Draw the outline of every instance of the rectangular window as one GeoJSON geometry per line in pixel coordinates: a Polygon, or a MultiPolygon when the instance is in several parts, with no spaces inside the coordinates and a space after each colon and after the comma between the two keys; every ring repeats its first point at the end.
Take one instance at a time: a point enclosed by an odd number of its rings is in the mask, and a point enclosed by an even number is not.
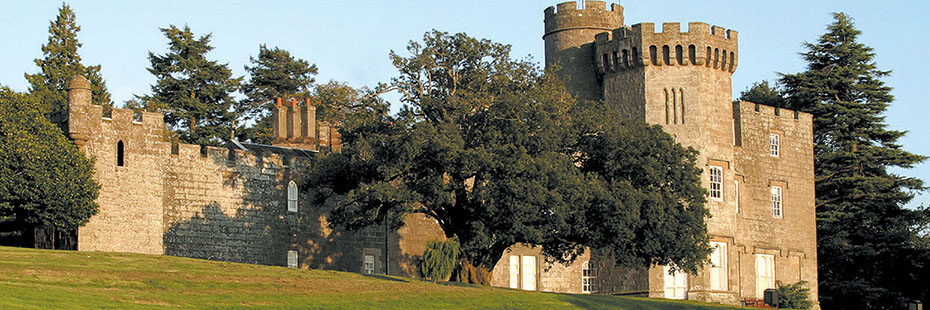
{"type": "Polygon", "coordinates": [[[727,255],[727,243],[723,242],[710,242],[713,251],[711,255],[711,266],[710,277],[711,289],[716,290],[728,290],[727,255]]]}
{"type": "Polygon", "coordinates": [[[764,298],[764,289],[775,288],[775,272],[774,255],[764,254],[755,254],[756,280],[756,294],[757,298],[764,298]]]}
{"type": "Polygon", "coordinates": [[[723,200],[722,192],[723,178],[722,168],[718,166],[710,166],[709,170],[710,182],[710,198],[717,200],[723,200]]]}
{"type": "Polygon", "coordinates": [[[375,273],[375,259],[374,255],[364,255],[363,272],[363,273],[367,274],[371,274],[375,273]]]}
{"type": "Polygon", "coordinates": [[[293,250],[289,250],[287,253],[287,267],[292,268],[298,268],[298,255],[297,251],[293,250]]]}
{"type": "Polygon", "coordinates": [[[519,288],[520,266],[520,257],[516,255],[511,255],[509,259],[509,267],[510,271],[509,276],[510,288],[517,289],[519,288]]]}
{"type": "Polygon", "coordinates": [[[775,133],[771,133],[770,136],[770,155],[773,157],[779,157],[780,155],[780,135],[775,133]]]}
{"type": "Polygon", "coordinates": [[[740,189],[738,180],[734,180],[735,194],[734,201],[735,199],[735,212],[738,213],[740,212],[740,189]]]}
{"type": "Polygon", "coordinates": [[[782,205],[782,186],[771,186],[771,196],[773,217],[777,218],[781,218],[783,214],[782,205]]]}

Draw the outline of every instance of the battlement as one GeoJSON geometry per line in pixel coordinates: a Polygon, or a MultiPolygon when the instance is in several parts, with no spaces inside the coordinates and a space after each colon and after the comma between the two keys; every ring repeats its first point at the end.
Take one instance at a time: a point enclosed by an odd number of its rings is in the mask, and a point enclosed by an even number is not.
{"type": "Polygon", "coordinates": [[[777,118],[792,119],[807,124],[812,124],[812,114],[784,108],[780,108],[741,100],[737,102],[740,110],[740,114],[745,116],[753,114],[773,116],[777,118]]]}
{"type": "Polygon", "coordinates": [[[545,30],[543,38],[553,33],[565,30],[582,29],[593,29],[609,31],[623,25],[623,7],[614,3],[609,5],[604,1],[582,1],[583,7],[579,8],[577,2],[573,1],[558,3],[555,7],[551,6],[544,10],[544,18],[545,30]]]}
{"type": "Polygon", "coordinates": [[[619,28],[596,35],[595,40],[598,73],[602,75],[647,66],[700,66],[732,73],[736,70],[738,62],[738,33],[734,30],[699,22],[688,23],[688,32],[682,32],[680,23],[662,23],[662,32],[656,32],[655,23],[641,23],[619,28]]]}

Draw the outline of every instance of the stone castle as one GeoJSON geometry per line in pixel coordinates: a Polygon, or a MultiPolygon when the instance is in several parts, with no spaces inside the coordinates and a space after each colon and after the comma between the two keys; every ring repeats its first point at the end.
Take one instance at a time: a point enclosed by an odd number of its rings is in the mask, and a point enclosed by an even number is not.
{"type": "MultiPolygon", "coordinates": [[[[680,143],[699,150],[698,164],[703,170],[703,184],[709,194],[707,227],[714,251],[705,268],[695,275],[668,272],[668,266],[633,269],[617,267],[589,251],[570,266],[548,264],[533,245],[514,245],[501,259],[493,272],[492,285],[519,289],[574,293],[620,294],[741,304],[756,304],[764,289],[774,287],[776,280],[786,283],[808,281],[812,300],[817,301],[817,285],[812,128],[811,115],[742,101],[732,102],[731,76],[738,64],[737,32],[703,23],[689,23],[685,32],[678,23],[664,23],[659,33],[651,22],[624,26],[622,6],[595,1],[561,3],[544,11],[545,62],[565,78],[570,91],[582,99],[603,100],[629,117],[660,125],[680,143]]],[[[102,108],[91,104],[89,83],[81,76],[71,82],[66,133],[90,157],[95,158],[96,179],[100,184],[99,213],[78,231],[78,250],[148,253],[270,265],[410,276],[415,275],[414,261],[424,250],[426,241],[444,237],[435,221],[420,215],[407,215],[405,228],[393,232],[377,226],[356,232],[330,230],[324,208],[310,204],[296,185],[301,166],[318,153],[342,148],[335,125],[317,119],[313,101],[278,101],[273,112],[275,141],[271,146],[233,141],[222,148],[173,143],[166,139],[163,114],[115,109],[106,116],[102,108]]]]}

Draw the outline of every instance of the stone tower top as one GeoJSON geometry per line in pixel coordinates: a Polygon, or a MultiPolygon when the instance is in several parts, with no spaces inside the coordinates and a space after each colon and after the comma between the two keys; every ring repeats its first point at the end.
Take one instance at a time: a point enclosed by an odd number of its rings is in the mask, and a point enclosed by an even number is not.
{"type": "Polygon", "coordinates": [[[618,27],[623,24],[623,7],[618,4],[610,4],[609,9],[604,1],[582,1],[583,8],[579,9],[578,4],[574,1],[559,3],[554,7],[551,6],[544,10],[544,16],[545,30],[543,38],[553,33],[566,30],[585,29],[610,31],[618,27]]]}
{"type": "Polygon", "coordinates": [[[87,78],[81,75],[77,75],[70,80],[68,92],[69,105],[73,104],[86,105],[91,105],[91,87],[90,83],[87,78]]]}
{"type": "Polygon", "coordinates": [[[646,66],[702,66],[731,73],[735,71],[738,63],[738,40],[736,31],[704,23],[694,22],[688,24],[688,32],[682,32],[679,23],[663,23],[661,32],[656,32],[654,23],[641,23],[598,34],[595,39],[597,70],[600,75],[646,66]]]}

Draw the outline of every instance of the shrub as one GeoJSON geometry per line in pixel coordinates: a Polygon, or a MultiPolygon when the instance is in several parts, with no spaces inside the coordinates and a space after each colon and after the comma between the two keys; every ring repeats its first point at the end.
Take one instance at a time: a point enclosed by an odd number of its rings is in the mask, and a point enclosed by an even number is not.
{"type": "Polygon", "coordinates": [[[443,241],[433,240],[428,242],[422,257],[419,261],[418,268],[418,272],[421,277],[428,279],[434,282],[441,281],[447,281],[450,277],[457,263],[460,252],[460,245],[455,239],[447,239],[443,241]]]}
{"type": "Polygon", "coordinates": [[[810,289],[806,287],[807,281],[802,281],[792,284],[784,284],[778,280],[776,283],[779,297],[779,308],[786,309],[810,309],[813,303],[808,299],[809,295],[810,289]]]}

